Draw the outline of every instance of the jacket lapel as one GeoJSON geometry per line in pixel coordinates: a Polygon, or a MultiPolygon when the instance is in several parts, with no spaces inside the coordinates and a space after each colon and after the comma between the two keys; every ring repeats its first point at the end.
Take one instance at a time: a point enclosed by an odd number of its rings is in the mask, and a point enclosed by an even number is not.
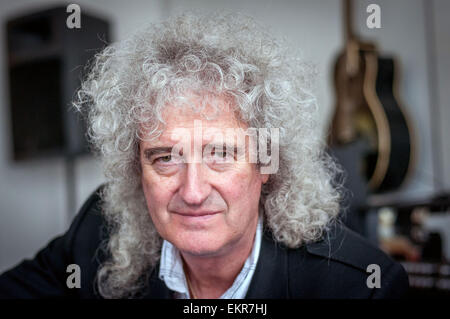
{"type": "Polygon", "coordinates": [[[143,294],[143,299],[171,299],[172,297],[172,293],[168,288],[163,281],[159,279],[158,274],[159,267],[159,263],[154,267],[149,279],[148,284],[143,294]]]}
{"type": "Polygon", "coordinates": [[[264,232],[261,243],[261,247],[257,265],[246,296],[247,299],[284,299],[289,297],[288,286],[288,256],[286,248],[282,247],[273,240],[270,232],[264,232]]]}

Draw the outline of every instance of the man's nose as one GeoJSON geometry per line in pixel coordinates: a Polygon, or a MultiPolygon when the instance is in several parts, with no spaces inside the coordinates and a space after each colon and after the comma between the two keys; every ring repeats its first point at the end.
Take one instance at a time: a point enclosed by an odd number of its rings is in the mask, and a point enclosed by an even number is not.
{"type": "Polygon", "coordinates": [[[207,180],[204,175],[202,163],[187,163],[186,166],[185,172],[182,178],[182,184],[180,190],[180,195],[186,204],[193,205],[199,205],[203,203],[208,197],[211,191],[211,186],[207,180]]]}

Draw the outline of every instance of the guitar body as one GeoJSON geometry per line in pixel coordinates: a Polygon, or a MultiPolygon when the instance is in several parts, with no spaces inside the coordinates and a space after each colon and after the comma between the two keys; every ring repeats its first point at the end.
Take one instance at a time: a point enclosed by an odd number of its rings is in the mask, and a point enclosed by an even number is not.
{"type": "Polygon", "coordinates": [[[334,83],[336,91],[336,105],[328,141],[331,147],[340,147],[356,142],[364,147],[358,147],[360,162],[347,165],[362,166],[361,176],[365,178],[368,188],[375,193],[380,193],[396,189],[402,184],[412,168],[413,141],[411,127],[396,98],[395,64],[393,59],[379,57],[374,44],[361,41],[354,34],[352,28],[351,8],[352,0],[343,0],[343,7],[345,16],[344,25],[346,44],[344,50],[337,58],[334,70],[334,83]]]}
{"type": "Polygon", "coordinates": [[[372,192],[380,193],[398,188],[402,183],[411,167],[411,136],[407,121],[395,97],[394,61],[391,59],[379,58],[373,44],[353,42],[349,43],[345,51],[338,56],[335,66],[334,78],[337,101],[329,138],[329,145],[343,145],[357,141],[362,141],[365,146],[359,155],[363,169],[362,174],[365,178],[372,192]]]}
{"type": "Polygon", "coordinates": [[[404,181],[413,166],[413,151],[412,146],[414,145],[410,128],[410,124],[397,99],[396,89],[395,72],[396,66],[395,61],[391,58],[382,58],[378,57],[378,64],[375,91],[382,106],[388,122],[390,131],[389,141],[390,145],[389,164],[385,175],[382,181],[378,187],[378,191],[381,192],[398,188],[404,181]]]}

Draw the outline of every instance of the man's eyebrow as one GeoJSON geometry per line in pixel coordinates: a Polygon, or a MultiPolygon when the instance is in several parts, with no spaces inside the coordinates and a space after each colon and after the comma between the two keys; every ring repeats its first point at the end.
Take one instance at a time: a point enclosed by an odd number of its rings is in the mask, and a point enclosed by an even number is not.
{"type": "MultiPolygon", "coordinates": [[[[144,150],[144,154],[146,158],[150,158],[155,155],[169,153],[173,152],[172,151],[172,147],[154,147],[152,148],[148,148],[144,150]]],[[[240,147],[234,146],[233,144],[229,144],[223,143],[224,144],[216,143],[211,143],[203,145],[202,150],[203,152],[205,148],[208,145],[212,146],[214,149],[229,150],[231,149],[234,153],[235,154],[244,150],[240,147]]]]}

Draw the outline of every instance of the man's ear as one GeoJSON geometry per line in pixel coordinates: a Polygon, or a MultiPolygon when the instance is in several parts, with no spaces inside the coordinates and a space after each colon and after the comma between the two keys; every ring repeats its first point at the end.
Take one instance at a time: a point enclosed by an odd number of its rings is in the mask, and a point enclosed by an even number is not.
{"type": "Polygon", "coordinates": [[[261,180],[264,185],[268,180],[269,178],[269,174],[261,174],[261,180]]]}

